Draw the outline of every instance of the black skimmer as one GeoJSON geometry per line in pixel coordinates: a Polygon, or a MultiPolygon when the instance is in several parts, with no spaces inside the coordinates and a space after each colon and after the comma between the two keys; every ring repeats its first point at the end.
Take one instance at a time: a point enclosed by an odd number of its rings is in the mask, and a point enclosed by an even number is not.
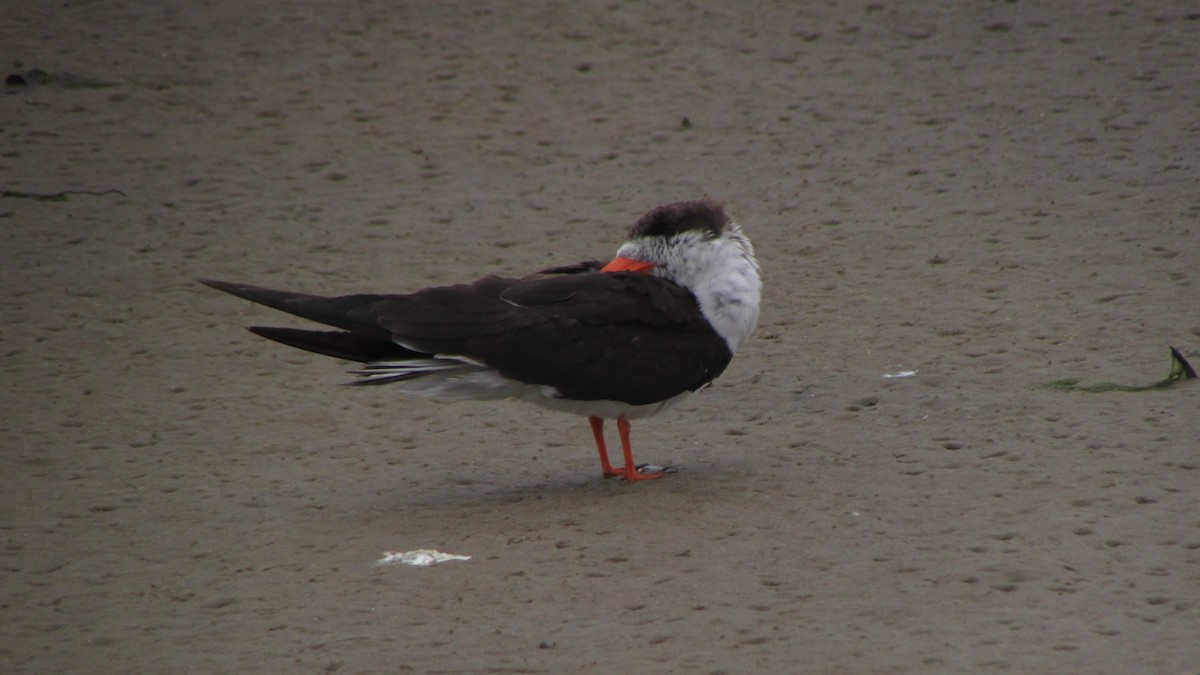
{"type": "Polygon", "coordinates": [[[404,295],[361,294],[330,298],[211,280],[202,283],[239,297],[332,327],[334,331],[270,327],[249,327],[258,335],[310,352],[363,363],[354,385],[394,384],[414,394],[453,400],[514,398],[589,417],[605,477],[618,476],[630,481],[659,478],[669,470],[635,466],[630,440],[630,420],[656,414],[705,386],[724,371],[736,350],[754,331],[760,312],[761,279],[750,241],[717,201],[701,200],[659,206],[638,220],[611,263],[588,262],[553,268],[519,279],[489,276],[473,283],[431,288],[404,295]],[[603,432],[604,419],[616,419],[624,457],[623,467],[610,464],[603,432]]]}

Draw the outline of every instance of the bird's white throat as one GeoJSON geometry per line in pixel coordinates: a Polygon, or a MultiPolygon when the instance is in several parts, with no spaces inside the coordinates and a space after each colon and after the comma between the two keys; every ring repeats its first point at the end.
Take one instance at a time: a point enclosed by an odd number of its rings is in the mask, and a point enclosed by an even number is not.
{"type": "Polygon", "coordinates": [[[728,230],[719,237],[709,238],[694,232],[687,232],[665,240],[648,238],[629,241],[620,248],[617,255],[652,262],[658,266],[651,272],[671,280],[690,290],[696,297],[704,316],[733,352],[755,331],[760,313],[762,283],[752,244],[735,223],[731,223],[728,230]]]}

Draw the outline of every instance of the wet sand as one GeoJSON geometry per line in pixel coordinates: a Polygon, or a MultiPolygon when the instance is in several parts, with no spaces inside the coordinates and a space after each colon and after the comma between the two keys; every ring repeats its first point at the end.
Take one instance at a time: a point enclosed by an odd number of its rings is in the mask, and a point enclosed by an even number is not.
{"type": "Polygon", "coordinates": [[[1095,394],[1044,388],[1060,378],[1145,385],[1166,376],[1168,344],[1195,358],[1200,348],[1200,163],[1200,16],[1191,2],[1116,3],[1063,10],[1026,2],[765,4],[451,4],[218,2],[30,3],[1,17],[9,70],[27,83],[6,85],[0,108],[0,247],[3,298],[0,661],[5,672],[219,672],[658,673],[1197,672],[1200,658],[1200,386],[1095,394]],[[639,460],[680,467],[670,479],[633,485],[601,478],[585,420],[509,402],[443,405],[383,388],[347,389],[344,364],[270,344],[241,329],[281,317],[194,283],[202,276],[326,294],[400,291],[611,255],[635,217],[661,203],[705,196],[725,201],[757,245],[766,283],[760,331],[713,387],[634,429],[639,460]],[[472,556],[435,567],[375,566],[383,552],[425,548],[472,556]]]}

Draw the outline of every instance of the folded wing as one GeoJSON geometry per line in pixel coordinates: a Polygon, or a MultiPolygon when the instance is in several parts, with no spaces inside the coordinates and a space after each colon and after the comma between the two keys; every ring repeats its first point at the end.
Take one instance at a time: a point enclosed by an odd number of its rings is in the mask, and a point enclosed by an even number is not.
{"type": "Polygon", "coordinates": [[[254,327],[253,332],[291,346],[330,356],[368,363],[460,358],[491,369],[511,380],[553,388],[560,397],[577,400],[613,400],[638,405],[654,403],[703,386],[722,372],[732,358],[726,344],[704,318],[693,295],[676,284],[645,274],[595,272],[591,263],[559,268],[524,279],[483,278],[475,283],[427,289],[408,295],[357,295],[329,298],[212,281],[202,282],[234,295],[340,329],[333,331],[254,327]]]}

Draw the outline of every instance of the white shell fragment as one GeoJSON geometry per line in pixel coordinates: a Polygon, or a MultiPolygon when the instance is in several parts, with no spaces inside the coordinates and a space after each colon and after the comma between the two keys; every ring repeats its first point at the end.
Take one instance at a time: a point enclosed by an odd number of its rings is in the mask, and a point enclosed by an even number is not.
{"type": "Polygon", "coordinates": [[[893,373],[885,373],[881,376],[886,379],[901,378],[906,378],[914,376],[920,371],[916,370],[912,370],[910,371],[900,371],[893,373]]]}
{"type": "Polygon", "coordinates": [[[464,561],[471,560],[470,556],[450,554],[430,549],[419,549],[405,552],[384,552],[384,557],[375,563],[379,565],[402,564],[414,566],[429,566],[447,561],[460,560],[464,561]]]}

